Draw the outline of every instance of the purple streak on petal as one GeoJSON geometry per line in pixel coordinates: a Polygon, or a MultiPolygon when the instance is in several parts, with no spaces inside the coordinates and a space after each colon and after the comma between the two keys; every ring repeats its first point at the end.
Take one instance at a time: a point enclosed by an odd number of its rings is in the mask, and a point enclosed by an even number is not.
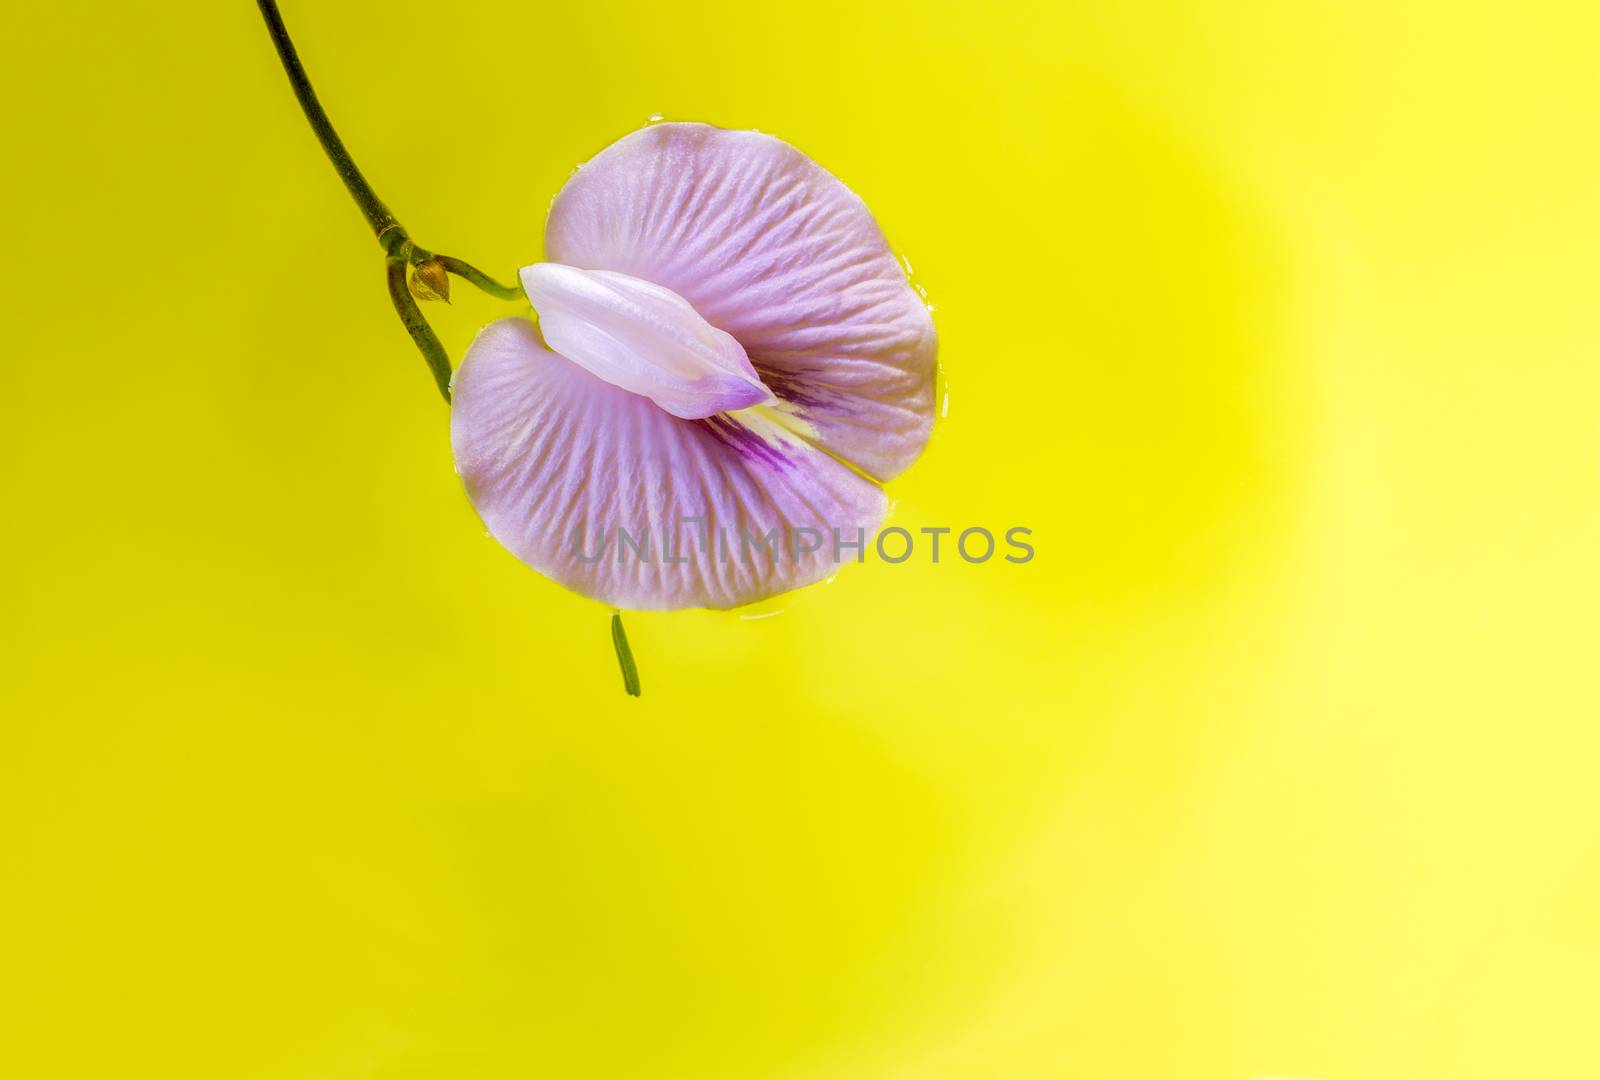
{"type": "Polygon", "coordinates": [[[777,443],[763,437],[726,414],[710,417],[699,421],[716,440],[744,458],[756,460],[775,469],[788,470],[796,467],[797,459],[786,454],[777,443]]]}
{"type": "Polygon", "coordinates": [[[826,402],[820,391],[812,389],[814,384],[779,370],[765,369],[758,366],[756,370],[763,381],[776,397],[792,405],[804,408],[821,406],[826,402]]]}

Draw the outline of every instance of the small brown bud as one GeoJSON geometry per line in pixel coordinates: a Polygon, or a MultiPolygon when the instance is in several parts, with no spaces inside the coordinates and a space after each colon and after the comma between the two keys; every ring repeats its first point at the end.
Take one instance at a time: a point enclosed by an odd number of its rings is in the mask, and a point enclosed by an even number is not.
{"type": "Polygon", "coordinates": [[[444,267],[438,260],[430,258],[416,265],[409,280],[409,287],[413,296],[420,301],[443,300],[449,302],[449,277],[444,267]]]}

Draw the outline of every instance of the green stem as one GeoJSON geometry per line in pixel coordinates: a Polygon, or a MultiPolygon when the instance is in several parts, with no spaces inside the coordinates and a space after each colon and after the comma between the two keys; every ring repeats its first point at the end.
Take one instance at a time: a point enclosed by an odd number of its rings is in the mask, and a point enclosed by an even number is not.
{"type": "Polygon", "coordinates": [[[631,651],[623,625],[620,611],[614,611],[611,622],[612,639],[621,671],[625,690],[631,696],[640,697],[641,691],[638,669],[631,651]]]}
{"type": "Polygon", "coordinates": [[[386,262],[387,285],[393,304],[407,331],[423,355],[441,394],[447,403],[451,400],[452,367],[447,352],[420,311],[407,285],[406,277],[407,263],[403,258],[391,257],[386,262]]]}
{"type": "Polygon", "coordinates": [[[326,154],[387,255],[386,272],[389,293],[401,321],[423,355],[444,397],[448,402],[451,366],[446,352],[419,309],[405,284],[406,267],[436,257],[447,271],[461,277],[488,294],[504,300],[520,299],[520,288],[502,285],[463,261],[447,256],[437,256],[412,242],[406,230],[377,195],[351,157],[318,98],[284,24],[276,0],[256,0],[298,102],[326,154]]]}
{"type": "Polygon", "coordinates": [[[450,256],[438,255],[437,259],[449,273],[457,275],[490,295],[503,300],[520,300],[524,295],[520,285],[505,286],[499,283],[463,261],[450,256]]]}
{"type": "MultiPolygon", "coordinates": [[[[523,296],[520,287],[503,285],[462,260],[428,251],[411,240],[408,233],[378,196],[354,162],[315,93],[274,0],[256,0],[298,102],[326,154],[385,252],[386,283],[394,308],[426,362],[440,392],[448,404],[451,397],[452,367],[447,353],[418,306],[407,284],[407,269],[429,259],[437,259],[444,269],[500,300],[517,300],[523,296]]],[[[640,696],[639,675],[622,624],[620,612],[614,612],[611,625],[613,641],[627,694],[640,696]]]]}
{"type": "Polygon", "coordinates": [[[401,235],[395,240],[404,239],[404,231],[395,217],[378,197],[353,160],[318,99],[282,19],[276,0],[258,0],[258,4],[279,57],[303,112],[310,123],[323,149],[376,235],[383,241],[387,230],[397,229],[401,235]]]}

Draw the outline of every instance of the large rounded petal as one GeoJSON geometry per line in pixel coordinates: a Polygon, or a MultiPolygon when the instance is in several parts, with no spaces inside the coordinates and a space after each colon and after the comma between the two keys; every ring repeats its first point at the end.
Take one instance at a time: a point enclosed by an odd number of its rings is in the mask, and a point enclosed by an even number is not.
{"type": "Polygon", "coordinates": [[[738,339],[768,387],[790,404],[808,438],[881,480],[902,472],[921,452],[931,429],[936,338],[928,309],[910,285],[866,205],[840,181],[793,147],[769,135],[687,123],[648,126],[617,141],[579,169],[558,194],[546,225],[546,258],[573,266],[626,273],[665,286],[687,299],[707,321],[738,339]]]}
{"type": "Polygon", "coordinates": [[[450,432],[457,466],[472,502],[492,534],[523,562],[579,593],[625,609],[730,608],[814,582],[857,555],[857,541],[869,543],[886,510],[885,494],[875,485],[764,417],[759,409],[694,421],[674,417],[648,399],[610,384],[542,346],[532,321],[507,317],[488,326],[474,339],[455,378],[450,432]]]}

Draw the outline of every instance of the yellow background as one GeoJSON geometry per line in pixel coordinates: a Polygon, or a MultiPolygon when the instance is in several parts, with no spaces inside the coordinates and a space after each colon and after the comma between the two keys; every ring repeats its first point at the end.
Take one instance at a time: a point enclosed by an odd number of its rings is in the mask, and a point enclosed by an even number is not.
{"type": "MultiPolygon", "coordinates": [[[[10,4],[4,91],[4,584],[0,1073],[13,1077],[376,1080],[567,1078],[1563,1080],[1600,1074],[1600,688],[1600,366],[1600,50],[1593,4],[1101,0],[1031,6],[967,2],[286,2],[285,15],[329,108],[376,187],[421,241],[506,275],[538,257],[544,209],[572,166],[654,114],[769,130],[797,144],[862,193],[937,305],[951,409],[923,461],[891,488],[898,525],[1034,529],[1032,564],[858,566],[751,619],[711,612],[630,617],[645,697],[622,695],[603,609],[542,580],[486,539],[451,470],[445,409],[386,303],[378,251],[296,110],[253,6],[243,0],[142,4],[10,4]]],[[[504,306],[460,286],[454,309],[432,313],[453,355],[504,306]]]]}

